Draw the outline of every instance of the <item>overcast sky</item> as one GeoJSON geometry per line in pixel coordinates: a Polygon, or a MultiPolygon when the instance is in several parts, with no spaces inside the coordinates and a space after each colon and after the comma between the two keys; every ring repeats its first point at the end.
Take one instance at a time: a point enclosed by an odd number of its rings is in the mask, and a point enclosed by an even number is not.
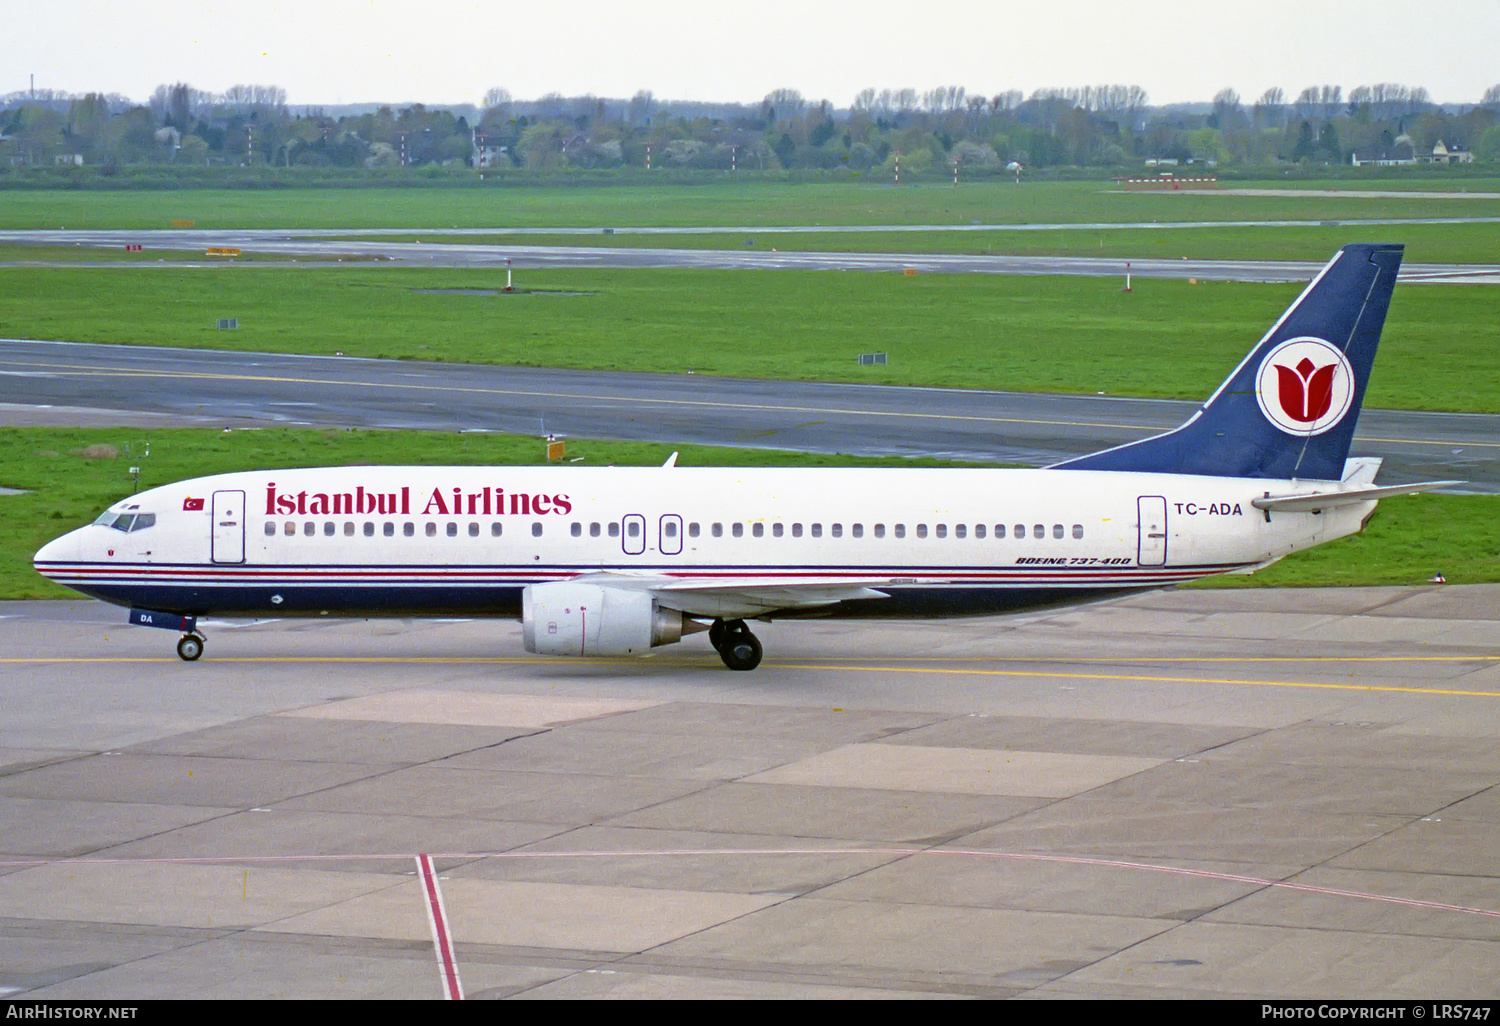
{"type": "Polygon", "coordinates": [[[962,86],[971,94],[1102,84],[1141,85],[1153,104],[1207,100],[1227,86],[1250,102],[1274,85],[1293,97],[1306,86],[1393,83],[1425,87],[1437,102],[1472,103],[1500,79],[1500,0],[1024,0],[734,0],[485,0],[236,0],[232,2],[171,0],[7,0],[0,22],[0,93],[37,88],[119,93],[144,102],[158,85],[180,81],[216,93],[238,83],[281,86],[293,106],[364,102],[476,103],[495,85],[523,100],[549,93],[626,97],[647,89],[660,100],[754,101],[783,86],[846,107],[862,88],[962,86]]]}

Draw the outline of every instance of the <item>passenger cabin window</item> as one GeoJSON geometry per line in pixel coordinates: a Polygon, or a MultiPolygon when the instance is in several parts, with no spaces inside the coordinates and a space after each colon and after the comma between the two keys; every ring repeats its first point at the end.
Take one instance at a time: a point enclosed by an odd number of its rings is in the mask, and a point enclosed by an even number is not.
{"type": "Polygon", "coordinates": [[[1083,525],[1079,524],[1072,525],[1072,537],[1075,539],[1082,539],[1084,536],[1084,530],[1083,525]]]}
{"type": "Polygon", "coordinates": [[[738,521],[731,525],[731,532],[734,538],[739,538],[744,536],[744,525],[738,521]]]}
{"type": "Polygon", "coordinates": [[[822,536],[822,527],[821,523],[813,523],[810,528],[811,537],[817,538],[822,536]]]}
{"type": "Polygon", "coordinates": [[[455,522],[449,522],[446,526],[446,535],[451,538],[458,536],[458,524],[455,522]]]}
{"type": "Polygon", "coordinates": [[[784,525],[779,522],[772,525],[772,533],[774,537],[779,538],[783,537],[784,531],[784,525]]]}
{"type": "Polygon", "coordinates": [[[582,536],[583,532],[582,523],[575,522],[570,525],[570,532],[571,536],[577,538],[582,536]]]}
{"type": "Polygon", "coordinates": [[[375,533],[375,526],[373,522],[365,522],[363,526],[363,534],[367,537],[373,537],[375,533]]]}
{"type": "Polygon", "coordinates": [[[898,539],[903,539],[906,535],[906,526],[903,524],[894,525],[894,536],[898,539]]]}
{"type": "Polygon", "coordinates": [[[792,537],[799,538],[803,536],[803,525],[800,523],[793,523],[791,529],[792,537]]]}
{"type": "Polygon", "coordinates": [[[1043,539],[1046,535],[1045,525],[1041,524],[1036,524],[1033,528],[1033,537],[1037,539],[1043,539]]]}
{"type": "Polygon", "coordinates": [[[533,537],[541,537],[543,534],[543,524],[540,522],[533,522],[531,529],[531,533],[533,537]]]}
{"type": "Polygon", "coordinates": [[[403,536],[408,537],[413,537],[415,534],[415,525],[411,522],[404,522],[402,530],[403,536]]]}
{"type": "Polygon", "coordinates": [[[763,537],[765,532],[765,525],[760,522],[752,524],[752,535],[758,538],[763,537]]]}
{"type": "Polygon", "coordinates": [[[837,538],[842,536],[843,531],[842,524],[838,523],[830,524],[830,532],[831,536],[837,538]]]}
{"type": "Polygon", "coordinates": [[[927,538],[928,529],[926,524],[918,524],[916,527],[916,537],[921,538],[927,538]]]}
{"type": "Polygon", "coordinates": [[[428,537],[436,537],[437,533],[437,526],[435,522],[428,522],[425,527],[425,535],[428,537]]]}
{"type": "Polygon", "coordinates": [[[383,525],[382,532],[385,537],[394,537],[395,533],[395,526],[393,522],[385,522],[383,525]]]}
{"type": "Polygon", "coordinates": [[[470,537],[479,537],[480,533],[480,528],[478,522],[470,522],[468,529],[468,533],[470,537]]]}
{"type": "Polygon", "coordinates": [[[503,525],[499,522],[492,522],[491,527],[491,537],[500,537],[503,532],[503,525]]]}
{"type": "Polygon", "coordinates": [[[1053,539],[1060,539],[1064,538],[1064,526],[1061,524],[1055,524],[1053,527],[1053,539]]]}

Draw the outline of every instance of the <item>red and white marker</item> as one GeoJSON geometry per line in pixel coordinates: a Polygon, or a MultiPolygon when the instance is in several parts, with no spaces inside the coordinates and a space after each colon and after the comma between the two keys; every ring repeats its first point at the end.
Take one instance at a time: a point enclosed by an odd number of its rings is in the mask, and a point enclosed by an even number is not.
{"type": "Polygon", "coordinates": [[[415,857],[423,890],[424,901],[434,941],[435,951],[442,981],[445,1000],[462,1000],[464,996],[453,949],[452,937],[437,878],[430,855],[420,854],[415,857]]]}

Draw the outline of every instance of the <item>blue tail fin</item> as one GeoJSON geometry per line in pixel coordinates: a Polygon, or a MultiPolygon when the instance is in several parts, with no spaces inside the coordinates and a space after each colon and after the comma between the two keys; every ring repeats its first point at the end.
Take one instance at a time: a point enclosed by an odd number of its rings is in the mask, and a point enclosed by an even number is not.
{"type": "Polygon", "coordinates": [[[1397,244],[1357,244],[1341,249],[1209,400],[1185,424],[1171,432],[1058,464],[1056,468],[1192,474],[1217,476],[1340,480],[1404,250],[1397,244]]]}

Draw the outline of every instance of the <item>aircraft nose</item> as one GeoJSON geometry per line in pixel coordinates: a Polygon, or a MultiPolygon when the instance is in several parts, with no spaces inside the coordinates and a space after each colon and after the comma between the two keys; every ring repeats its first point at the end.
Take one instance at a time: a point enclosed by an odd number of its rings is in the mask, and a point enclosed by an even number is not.
{"type": "Polygon", "coordinates": [[[75,530],[48,543],[36,552],[33,560],[34,566],[38,573],[53,580],[58,569],[58,564],[78,560],[81,550],[80,531],[75,530]]]}

